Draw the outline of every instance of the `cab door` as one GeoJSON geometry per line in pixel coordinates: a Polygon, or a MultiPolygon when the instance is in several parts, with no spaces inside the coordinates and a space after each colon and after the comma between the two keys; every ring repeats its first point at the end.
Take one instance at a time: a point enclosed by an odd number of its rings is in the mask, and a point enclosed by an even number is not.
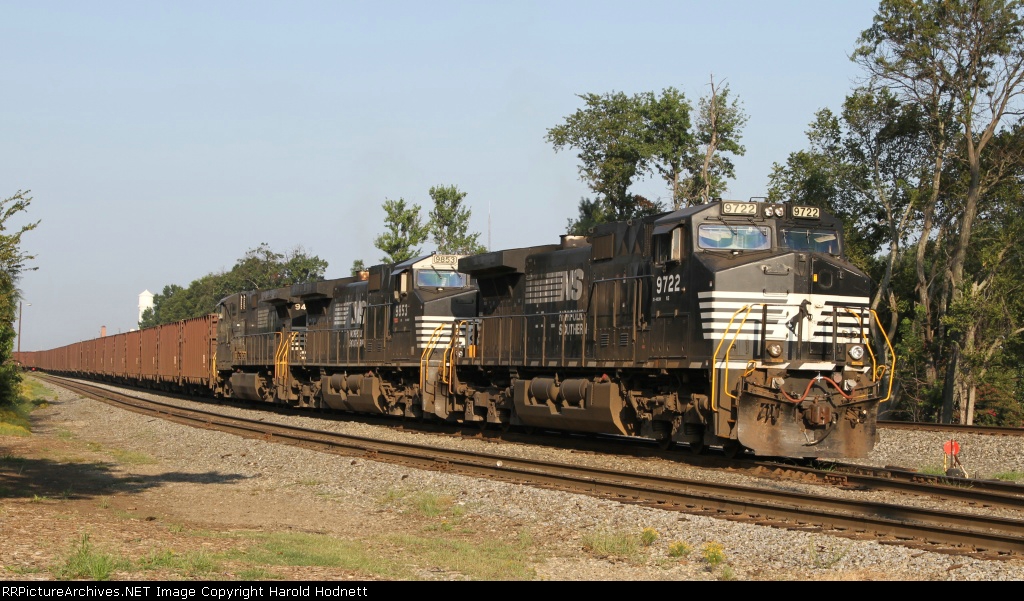
{"type": "Polygon", "coordinates": [[[680,359],[686,357],[686,343],[689,331],[690,304],[687,294],[687,286],[689,271],[689,240],[684,226],[680,225],[667,234],[658,236],[655,242],[655,260],[649,285],[650,292],[651,345],[649,358],[680,359]]]}

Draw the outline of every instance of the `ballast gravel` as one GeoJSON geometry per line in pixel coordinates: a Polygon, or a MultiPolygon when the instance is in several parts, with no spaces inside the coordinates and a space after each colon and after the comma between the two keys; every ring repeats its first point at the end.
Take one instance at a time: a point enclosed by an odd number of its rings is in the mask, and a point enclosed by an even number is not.
{"type": "MultiPolygon", "coordinates": [[[[529,541],[530,570],[525,578],[544,580],[950,580],[959,581],[1024,580],[1024,560],[986,560],[936,553],[898,545],[758,525],[627,504],[599,498],[341,456],[188,427],[118,409],[57,389],[55,402],[39,412],[40,426],[34,436],[65,438],[150,458],[154,463],[118,466],[143,484],[119,495],[132,495],[132,504],[155,521],[190,528],[310,532],[347,540],[362,540],[407,528],[413,513],[394,500],[423,492],[450,499],[480,535],[529,541]],[[652,543],[627,556],[606,555],[587,543],[604,534],[638,535],[647,528],[657,533],[652,543]],[[721,562],[708,562],[709,548],[721,548],[721,562]],[[669,551],[682,545],[692,551],[680,558],[669,551]]],[[[770,482],[721,470],[703,470],[670,460],[574,452],[564,449],[412,432],[351,421],[285,415],[219,405],[219,412],[371,437],[413,440],[422,444],[671,475],[679,477],[843,495],[866,495],[881,503],[944,506],[944,502],[882,492],[863,493],[796,482],[770,482]]],[[[882,430],[880,443],[863,464],[924,469],[942,467],[944,434],[882,430]]],[[[958,438],[961,461],[971,476],[988,477],[1004,472],[1024,472],[1024,445],[1015,437],[965,435],[958,438]]],[[[0,560],[6,565],[34,565],[59,558],[59,548],[36,560],[25,560],[26,550],[5,553],[4,547],[15,548],[17,529],[10,522],[14,511],[6,503],[0,518],[0,560]]],[[[418,579],[463,579],[468,576],[429,565],[415,566],[418,579]]],[[[8,570],[1,578],[26,579],[26,571],[8,570]]],[[[69,520],[67,539],[81,535],[73,520],[69,520]]],[[[294,572],[290,578],[319,578],[323,574],[294,572]]],[[[1024,514],[1003,510],[1000,514],[1020,519],[1024,514]]],[[[356,570],[346,578],[373,578],[356,570]]],[[[188,407],[202,404],[174,401],[188,407]]],[[[238,578],[228,573],[214,578],[238,578]]]]}

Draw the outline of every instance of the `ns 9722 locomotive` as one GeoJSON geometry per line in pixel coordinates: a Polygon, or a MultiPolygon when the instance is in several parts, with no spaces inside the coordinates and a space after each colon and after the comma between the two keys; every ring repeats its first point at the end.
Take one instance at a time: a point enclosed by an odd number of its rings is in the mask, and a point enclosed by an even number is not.
{"type": "Polygon", "coordinates": [[[481,298],[470,351],[448,366],[449,401],[488,405],[487,416],[539,427],[651,437],[668,444],[681,441],[698,450],[708,445],[722,446],[730,455],[746,447],[758,455],[800,457],[854,457],[867,455],[875,443],[878,406],[890,396],[894,355],[882,331],[883,349],[872,343],[873,313],[869,310],[870,278],[844,258],[842,222],[815,207],[759,202],[718,201],[632,222],[599,225],[585,238],[564,237],[561,245],[492,252],[459,260],[459,270],[476,278],[481,298]]]}
{"type": "Polygon", "coordinates": [[[745,449],[764,456],[837,458],[864,456],[874,447],[878,406],[891,396],[894,356],[869,307],[870,279],[844,258],[841,222],[815,207],[761,202],[716,201],[670,213],[596,227],[586,236],[564,236],[558,244],[495,251],[473,256],[429,255],[398,264],[373,266],[363,276],[234,294],[220,301],[218,315],[127,335],[115,345],[91,341],[20,357],[35,367],[150,385],[184,385],[222,396],[374,414],[654,438],[666,446],[679,441],[698,451],[712,444],[733,454],[745,449]]]}
{"type": "Polygon", "coordinates": [[[219,393],[230,396],[324,406],[342,410],[654,438],[667,445],[679,441],[699,450],[713,444],[733,453],[746,448],[760,455],[803,457],[853,457],[866,455],[875,444],[877,406],[891,394],[892,353],[873,344],[869,278],[844,258],[841,222],[815,207],[757,202],[720,201],[630,222],[599,225],[586,237],[564,236],[560,244],[495,251],[468,257],[437,255],[371,268],[366,279],[350,278],[263,292],[242,293],[224,300],[218,335],[219,393]]]}

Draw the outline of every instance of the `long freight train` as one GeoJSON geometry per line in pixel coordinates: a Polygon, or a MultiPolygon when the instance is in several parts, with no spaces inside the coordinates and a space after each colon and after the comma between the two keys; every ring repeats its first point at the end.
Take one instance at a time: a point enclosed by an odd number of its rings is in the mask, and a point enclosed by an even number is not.
{"type": "Polygon", "coordinates": [[[717,201],[670,213],[595,227],[588,236],[563,236],[559,244],[495,251],[472,256],[430,255],[394,265],[376,265],[360,276],[302,284],[282,289],[240,292],[223,299],[214,315],[20,355],[24,366],[66,374],[236,398],[364,413],[653,438],[665,445],[684,442],[697,451],[714,444],[732,455],[746,448],[761,456],[838,458],[865,456],[875,445],[877,408],[891,396],[895,356],[869,307],[870,278],[844,258],[841,221],[816,207],[762,202],[717,201]]]}

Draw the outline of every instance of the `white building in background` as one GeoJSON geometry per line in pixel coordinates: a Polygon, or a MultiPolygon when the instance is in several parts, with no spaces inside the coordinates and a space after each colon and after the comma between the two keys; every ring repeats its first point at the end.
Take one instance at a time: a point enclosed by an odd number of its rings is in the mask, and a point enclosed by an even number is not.
{"type": "Polygon", "coordinates": [[[154,307],[154,294],[148,291],[148,289],[139,294],[138,317],[137,323],[141,321],[143,313],[145,309],[154,307]]]}

